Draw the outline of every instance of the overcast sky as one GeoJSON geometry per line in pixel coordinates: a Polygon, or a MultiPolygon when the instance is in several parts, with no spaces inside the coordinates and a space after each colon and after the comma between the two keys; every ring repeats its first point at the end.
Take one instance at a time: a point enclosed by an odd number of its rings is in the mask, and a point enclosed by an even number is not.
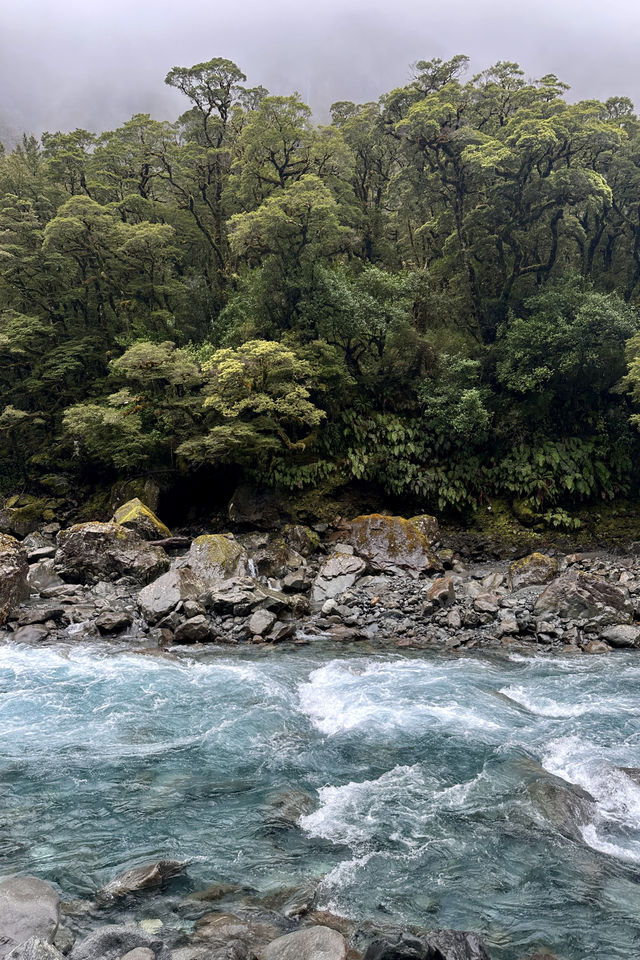
{"type": "Polygon", "coordinates": [[[23,0],[0,0],[0,132],[85,128],[95,130],[113,128],[135,112],[149,112],[157,118],[174,119],[186,106],[180,95],[164,86],[163,78],[172,65],[189,65],[218,55],[232,59],[245,71],[251,84],[263,84],[273,93],[299,91],[322,120],[335,99],[368,100],[408,80],[410,62],[463,53],[469,55],[475,72],[500,59],[519,61],[530,78],[553,72],[571,85],[573,99],[627,95],[640,107],[640,2],[633,0],[393,0],[261,0],[23,0]]]}

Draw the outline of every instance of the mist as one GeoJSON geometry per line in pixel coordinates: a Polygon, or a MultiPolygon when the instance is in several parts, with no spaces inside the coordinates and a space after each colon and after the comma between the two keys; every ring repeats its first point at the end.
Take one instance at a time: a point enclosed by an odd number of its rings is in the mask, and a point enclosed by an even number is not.
{"type": "Polygon", "coordinates": [[[0,0],[0,138],[9,141],[25,131],[38,135],[44,130],[84,128],[94,131],[114,128],[136,112],[147,112],[159,119],[175,119],[187,105],[182,97],[162,83],[172,65],[188,65],[218,56],[230,58],[242,68],[251,84],[263,84],[273,93],[299,92],[312,107],[317,120],[325,120],[331,103],[337,99],[370,100],[409,79],[411,62],[463,53],[471,57],[473,73],[499,60],[517,60],[530,78],[552,72],[571,85],[570,99],[600,98],[624,94],[640,105],[640,73],[637,67],[637,41],[640,34],[640,7],[632,0],[615,0],[606,5],[588,0],[543,0],[515,5],[507,0],[399,0],[392,5],[380,0],[328,0],[306,8],[292,0],[273,0],[269,4],[240,0],[233,4],[195,0],[90,0],[0,0]]]}

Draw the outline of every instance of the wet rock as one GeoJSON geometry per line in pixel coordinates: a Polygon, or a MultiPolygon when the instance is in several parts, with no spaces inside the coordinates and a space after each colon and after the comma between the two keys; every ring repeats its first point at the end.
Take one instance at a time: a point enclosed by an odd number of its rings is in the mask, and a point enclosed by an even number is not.
{"type": "Polygon", "coordinates": [[[429,541],[412,522],[400,517],[389,517],[377,514],[356,517],[351,523],[350,542],[358,556],[366,560],[369,567],[375,572],[402,574],[417,576],[427,571],[441,569],[440,561],[432,550],[429,541]]]}
{"type": "Polygon", "coordinates": [[[146,621],[150,623],[155,623],[170,613],[181,601],[196,600],[203,596],[206,588],[202,580],[189,568],[184,568],[177,570],[172,570],[164,574],[142,589],[138,595],[138,604],[141,612],[146,621]]]}
{"type": "MultiPolygon", "coordinates": [[[[267,944],[280,936],[281,930],[271,924],[248,921],[232,914],[214,914],[203,916],[196,924],[195,932],[197,940],[206,942],[208,948],[214,952],[203,955],[209,960],[212,955],[215,960],[227,960],[230,956],[234,960],[253,960],[267,944]]],[[[302,955],[295,959],[302,960],[302,955]]]]}
{"type": "Polygon", "coordinates": [[[248,572],[248,555],[238,542],[231,535],[215,534],[197,537],[192,543],[189,553],[189,564],[194,573],[203,580],[205,584],[237,577],[246,577],[248,572]]]}
{"type": "Polygon", "coordinates": [[[620,624],[608,628],[603,631],[602,638],[611,646],[618,648],[640,648],[640,627],[629,624],[620,624]]]}
{"type": "Polygon", "coordinates": [[[174,639],[177,644],[190,643],[204,643],[211,642],[217,639],[217,633],[213,627],[204,615],[198,615],[187,620],[176,628],[174,634],[174,639]]]}
{"type": "Polygon", "coordinates": [[[13,639],[16,643],[35,644],[41,642],[47,638],[49,634],[49,630],[42,624],[35,624],[18,627],[13,634],[13,639]]]}
{"type": "Polygon", "coordinates": [[[563,835],[575,839],[582,840],[581,828],[593,821],[596,813],[596,802],[593,796],[579,786],[554,779],[534,781],[529,787],[529,793],[534,806],[555,829],[563,835]]]}
{"type": "Polygon", "coordinates": [[[171,531],[160,521],[152,510],[137,497],[128,501],[117,509],[112,517],[113,521],[134,531],[144,540],[158,540],[172,537],[171,531]]]}
{"type": "Polygon", "coordinates": [[[252,614],[248,624],[248,630],[251,635],[263,636],[271,631],[277,620],[276,615],[270,611],[266,610],[258,610],[252,614]]]}
{"type": "Polygon", "coordinates": [[[572,620],[587,619],[602,626],[627,623],[631,620],[632,610],[627,590],[610,583],[592,574],[572,569],[555,579],[539,596],[534,607],[534,616],[541,617],[550,615],[572,620]]]}
{"type": "Polygon", "coordinates": [[[346,960],[347,952],[347,945],[343,936],[337,931],[327,927],[319,926],[304,929],[279,937],[258,953],[258,960],[346,960]]]}
{"type": "Polygon", "coordinates": [[[605,654],[611,652],[611,647],[603,641],[599,640],[591,640],[584,645],[583,649],[585,653],[594,655],[597,654],[605,654]]]}
{"type": "Polygon", "coordinates": [[[144,541],[134,532],[113,522],[106,523],[90,522],[75,525],[58,533],[58,547],[55,558],[56,571],[64,578],[76,582],[95,582],[101,580],[113,580],[125,576],[142,583],[146,583],[156,578],[169,567],[169,559],[164,551],[144,541]]]}
{"type": "Polygon", "coordinates": [[[239,525],[246,526],[261,530],[271,530],[281,525],[281,515],[280,502],[274,493],[267,488],[250,486],[245,484],[238,487],[234,493],[228,507],[228,514],[230,521],[239,525]]]}
{"type": "Polygon", "coordinates": [[[509,584],[512,590],[517,590],[529,586],[539,584],[545,584],[553,580],[558,574],[558,561],[539,552],[536,552],[512,563],[509,568],[509,584]]]}
{"type": "Polygon", "coordinates": [[[32,938],[38,938],[51,944],[59,925],[59,896],[48,883],[34,877],[15,877],[0,882],[0,957],[5,957],[15,948],[20,946],[32,938]]]}
{"type": "Polygon", "coordinates": [[[361,558],[348,554],[336,553],[327,559],[320,567],[312,588],[311,597],[311,609],[319,610],[327,600],[335,598],[351,588],[364,573],[366,569],[366,563],[361,558]]]}
{"type": "Polygon", "coordinates": [[[640,785],[640,768],[628,767],[619,767],[615,768],[623,773],[636,784],[640,785]]]}
{"type": "Polygon", "coordinates": [[[53,559],[45,559],[29,566],[27,580],[29,591],[33,594],[41,594],[45,589],[58,587],[62,585],[63,581],[55,571],[55,563],[53,559]]]}
{"type": "Polygon", "coordinates": [[[5,622],[13,607],[28,596],[29,590],[27,578],[29,569],[26,552],[16,539],[8,535],[0,533],[0,626],[5,622]]]}
{"type": "Polygon", "coordinates": [[[99,632],[103,634],[114,634],[122,632],[128,628],[132,622],[132,616],[129,612],[122,610],[105,610],[95,619],[95,624],[99,632]]]}
{"type": "MultiPolygon", "coordinates": [[[[32,937],[11,951],[7,956],[7,960],[64,960],[63,955],[54,945],[41,939],[36,937],[32,937]]],[[[0,949],[2,936],[0,932],[0,949]]]]}
{"type": "Polygon", "coordinates": [[[120,960],[132,951],[140,949],[149,950],[155,960],[170,960],[170,953],[167,947],[157,938],[147,935],[140,930],[130,927],[111,925],[95,931],[75,946],[70,955],[70,960],[120,960]]]}
{"type": "Polygon", "coordinates": [[[491,960],[480,938],[474,933],[446,930],[436,930],[421,938],[407,932],[396,937],[375,939],[369,946],[364,956],[364,960],[491,960]]]}
{"type": "Polygon", "coordinates": [[[160,889],[170,880],[184,873],[188,865],[187,861],[178,861],[167,859],[163,859],[146,864],[137,866],[119,874],[98,892],[98,900],[108,900],[117,899],[135,893],[152,889],[160,889]]]}

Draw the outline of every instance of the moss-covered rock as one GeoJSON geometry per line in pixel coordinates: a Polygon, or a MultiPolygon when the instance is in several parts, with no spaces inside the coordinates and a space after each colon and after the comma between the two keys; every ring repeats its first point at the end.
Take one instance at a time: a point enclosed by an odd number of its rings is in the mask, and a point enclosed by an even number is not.
{"type": "Polygon", "coordinates": [[[308,526],[301,524],[286,524],[282,531],[282,538],[287,545],[304,557],[308,558],[318,550],[320,545],[320,537],[308,526]]]}
{"type": "Polygon", "coordinates": [[[171,532],[157,517],[153,511],[138,498],[134,498],[117,509],[113,517],[113,521],[134,531],[144,540],[160,540],[171,536],[171,532]]]}
{"type": "Polygon", "coordinates": [[[4,623],[13,607],[28,596],[29,592],[27,577],[29,568],[26,552],[15,538],[0,533],[0,626],[4,623]]]}
{"type": "Polygon", "coordinates": [[[113,485],[109,493],[110,513],[114,514],[119,507],[131,500],[136,498],[148,505],[151,510],[155,512],[158,508],[160,492],[159,487],[155,480],[148,478],[138,478],[121,481],[113,485]]]}
{"type": "Polygon", "coordinates": [[[248,572],[248,554],[231,535],[215,534],[198,536],[191,545],[189,556],[189,564],[194,573],[206,582],[215,581],[246,576],[248,572]]]}
{"type": "Polygon", "coordinates": [[[513,562],[509,569],[509,584],[513,590],[528,586],[548,583],[558,575],[558,561],[553,558],[539,552],[535,552],[513,562]]]}
{"type": "Polygon", "coordinates": [[[416,576],[428,571],[441,569],[441,563],[433,551],[428,540],[413,523],[402,517],[391,517],[378,514],[356,517],[350,524],[350,541],[357,555],[366,561],[371,570],[379,572],[401,574],[407,573],[416,576]]]}
{"type": "Polygon", "coordinates": [[[59,533],[57,539],[58,548],[55,557],[55,568],[64,579],[74,582],[94,582],[100,580],[112,580],[125,575],[138,582],[147,583],[164,573],[169,568],[169,559],[163,550],[144,541],[132,530],[113,522],[106,523],[90,522],[75,525],[59,533]]]}
{"type": "Polygon", "coordinates": [[[422,514],[409,518],[409,522],[414,525],[432,546],[436,545],[440,539],[440,531],[438,521],[434,516],[427,514],[422,514]]]}
{"type": "Polygon", "coordinates": [[[56,519],[56,511],[61,507],[61,501],[43,497],[39,497],[28,495],[14,495],[6,500],[0,512],[0,531],[22,538],[35,531],[44,524],[49,523],[56,519]]]}

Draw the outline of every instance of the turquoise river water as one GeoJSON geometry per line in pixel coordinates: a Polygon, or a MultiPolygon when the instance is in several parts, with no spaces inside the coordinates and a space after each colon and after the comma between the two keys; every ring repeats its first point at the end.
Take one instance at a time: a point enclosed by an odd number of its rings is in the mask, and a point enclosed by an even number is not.
{"type": "MultiPolygon", "coordinates": [[[[0,876],[25,871],[56,883],[66,898],[87,899],[120,869],[161,856],[190,859],[188,890],[215,882],[243,883],[260,893],[317,880],[319,906],[361,921],[476,930],[484,937],[493,958],[512,960],[545,948],[568,960],[640,957],[640,784],[618,767],[640,767],[640,654],[545,659],[514,654],[500,658],[342,654],[317,648],[152,656],[107,646],[28,647],[0,646],[0,876]],[[587,790],[597,801],[587,821],[565,813],[562,798],[573,784],[587,790]],[[303,791],[313,799],[307,812],[289,821],[280,814],[303,791]],[[536,801],[541,783],[562,799],[550,808],[536,801]]],[[[170,896],[146,907],[170,929],[190,926],[170,896]]]]}

